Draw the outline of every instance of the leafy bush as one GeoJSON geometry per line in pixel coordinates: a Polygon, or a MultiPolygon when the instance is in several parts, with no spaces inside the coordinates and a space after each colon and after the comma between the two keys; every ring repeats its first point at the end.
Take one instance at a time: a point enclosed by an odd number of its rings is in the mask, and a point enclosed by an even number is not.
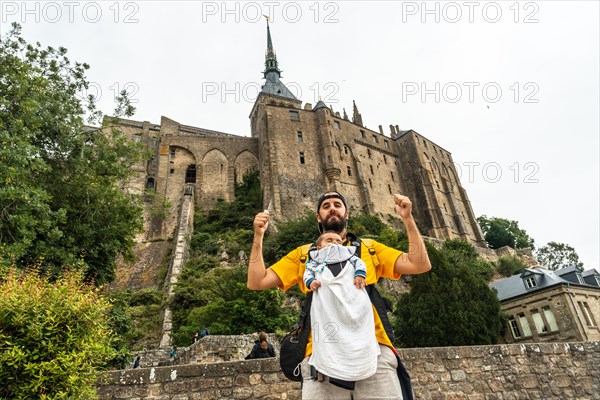
{"type": "Polygon", "coordinates": [[[163,293],[153,288],[146,288],[137,291],[133,291],[130,298],[129,303],[130,306],[148,305],[159,304],[161,303],[163,297],[163,293]]]}
{"type": "Polygon", "coordinates": [[[117,354],[112,346],[113,338],[106,316],[111,306],[108,300],[102,296],[98,290],[84,283],[83,274],[79,272],[67,272],[53,284],[35,272],[21,273],[11,270],[4,280],[0,281],[0,383],[0,398],[21,399],[84,399],[96,398],[94,386],[98,379],[99,371],[117,354]]]}
{"type": "Polygon", "coordinates": [[[357,214],[353,214],[349,217],[348,222],[348,229],[354,234],[358,236],[369,235],[379,235],[387,226],[376,216],[360,213],[357,214]]]}
{"type": "Polygon", "coordinates": [[[499,273],[506,277],[509,277],[518,273],[522,271],[526,266],[524,262],[517,256],[503,256],[498,259],[496,269],[499,273]]]}
{"type": "Polygon", "coordinates": [[[251,291],[247,289],[246,282],[247,269],[244,265],[231,268],[223,268],[215,269],[199,278],[193,292],[190,287],[182,288],[178,286],[177,293],[171,304],[173,311],[173,322],[176,323],[176,314],[179,325],[173,337],[176,345],[182,346],[189,345],[191,336],[194,331],[199,331],[203,326],[207,326],[212,334],[236,334],[249,333],[263,330],[271,332],[292,326],[297,314],[285,310],[282,306],[285,296],[283,292],[275,289],[264,291],[251,291]],[[194,303],[199,306],[193,307],[194,303]]]}
{"type": "MultiPolygon", "coordinates": [[[[190,247],[194,253],[203,252],[201,253],[212,255],[217,255],[219,251],[219,247],[218,240],[216,235],[201,231],[202,232],[195,232],[192,236],[190,247]]],[[[203,217],[202,216],[198,218],[201,222],[203,217]]]]}

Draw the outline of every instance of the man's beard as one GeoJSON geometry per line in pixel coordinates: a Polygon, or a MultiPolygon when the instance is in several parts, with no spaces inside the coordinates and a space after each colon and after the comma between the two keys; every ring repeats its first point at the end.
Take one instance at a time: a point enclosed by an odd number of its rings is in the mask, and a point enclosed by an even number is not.
{"type": "Polygon", "coordinates": [[[337,218],[333,219],[329,216],[329,217],[323,220],[321,224],[324,232],[327,231],[334,231],[340,234],[346,227],[346,217],[335,214],[337,218]]]}

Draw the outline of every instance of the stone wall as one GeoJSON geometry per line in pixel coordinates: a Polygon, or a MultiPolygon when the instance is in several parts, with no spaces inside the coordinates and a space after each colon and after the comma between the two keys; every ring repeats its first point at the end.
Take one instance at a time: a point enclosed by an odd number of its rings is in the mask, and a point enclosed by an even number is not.
{"type": "MultiPolygon", "coordinates": [[[[561,399],[600,400],[600,342],[577,342],[509,345],[405,349],[399,349],[400,354],[412,376],[416,399],[431,400],[456,400],[561,399]]],[[[285,379],[280,371],[277,359],[268,359],[206,364],[191,364],[109,372],[99,386],[100,399],[128,399],[132,400],[151,399],[161,400],[210,399],[300,399],[300,385],[285,379]]]]}
{"type": "MultiPolygon", "coordinates": [[[[141,351],[134,354],[140,356],[140,365],[142,368],[172,365],[178,365],[202,363],[212,363],[244,360],[246,356],[250,353],[258,336],[255,333],[246,335],[211,335],[203,337],[195,343],[187,347],[178,347],[176,357],[170,357],[170,348],[141,351]]],[[[279,352],[279,339],[273,334],[268,334],[268,340],[273,346],[277,355],[279,352]]]]}

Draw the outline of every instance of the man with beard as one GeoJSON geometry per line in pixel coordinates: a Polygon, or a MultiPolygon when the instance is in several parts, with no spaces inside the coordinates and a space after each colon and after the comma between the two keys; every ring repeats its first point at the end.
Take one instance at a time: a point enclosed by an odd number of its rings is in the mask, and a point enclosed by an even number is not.
{"type": "MultiPolygon", "coordinates": [[[[313,347],[310,339],[306,349],[305,358],[301,365],[303,378],[302,391],[302,400],[313,399],[403,399],[402,392],[397,372],[398,362],[395,350],[384,326],[388,321],[384,312],[381,316],[375,309],[373,314],[375,337],[379,347],[379,353],[376,357],[376,373],[365,379],[355,380],[349,387],[336,384],[336,380],[310,369],[309,360],[313,347]]],[[[360,254],[367,267],[366,285],[373,285],[381,278],[399,279],[402,274],[420,274],[430,270],[431,266],[424,243],[412,215],[412,204],[408,197],[394,194],[395,210],[405,225],[409,243],[409,253],[404,253],[372,240],[368,249],[362,242],[360,254]]],[[[295,249],[269,268],[265,268],[262,252],[263,238],[269,223],[270,213],[266,211],[256,215],[254,222],[254,239],[250,256],[247,285],[250,290],[261,290],[277,287],[285,291],[297,283],[305,294],[310,290],[304,286],[303,275],[307,259],[304,255],[303,246],[295,249]]],[[[356,242],[356,237],[347,231],[347,221],[349,214],[345,197],[338,192],[327,192],[318,199],[316,217],[320,233],[331,230],[339,233],[346,246],[356,242]]]]}

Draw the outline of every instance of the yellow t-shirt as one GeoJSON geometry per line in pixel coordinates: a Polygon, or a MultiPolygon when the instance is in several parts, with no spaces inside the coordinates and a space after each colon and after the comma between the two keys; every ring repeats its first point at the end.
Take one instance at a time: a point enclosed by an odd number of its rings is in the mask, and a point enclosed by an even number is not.
{"type": "MultiPolygon", "coordinates": [[[[395,280],[399,279],[400,275],[394,272],[394,266],[397,259],[403,252],[389,247],[373,240],[371,240],[375,255],[371,255],[364,242],[361,243],[361,258],[365,263],[367,267],[366,284],[368,285],[377,283],[380,278],[389,278],[395,280]]],[[[305,293],[311,291],[304,285],[303,276],[305,269],[305,262],[301,262],[302,253],[302,246],[297,248],[289,253],[276,263],[270,267],[277,275],[280,279],[282,283],[279,289],[286,290],[298,283],[302,292],[305,293]]],[[[375,332],[378,343],[391,347],[393,347],[391,341],[387,335],[375,307],[373,307],[374,316],[375,332]]],[[[305,356],[309,356],[312,352],[312,337],[310,337],[307,346],[305,356]]],[[[350,245],[349,240],[344,243],[350,245]]]]}

